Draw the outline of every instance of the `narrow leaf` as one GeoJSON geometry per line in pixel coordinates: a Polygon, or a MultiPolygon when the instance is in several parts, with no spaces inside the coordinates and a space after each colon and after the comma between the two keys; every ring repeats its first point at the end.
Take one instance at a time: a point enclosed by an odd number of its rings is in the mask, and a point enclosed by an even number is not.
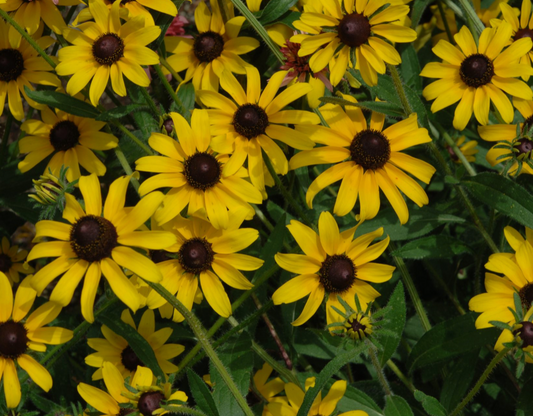
{"type": "Polygon", "coordinates": [[[198,408],[204,412],[211,416],[218,416],[219,414],[214,400],[212,395],[204,381],[192,370],[188,369],[187,374],[189,383],[189,387],[198,408]]]}
{"type": "Polygon", "coordinates": [[[439,401],[435,398],[431,396],[427,395],[419,390],[416,390],[414,393],[415,398],[421,403],[424,409],[429,415],[434,416],[447,416],[447,412],[439,401]]]}
{"type": "Polygon", "coordinates": [[[25,88],[26,94],[32,99],[40,104],[48,105],[48,106],[59,109],[67,113],[82,117],[93,118],[93,119],[99,116],[100,112],[90,104],[66,94],[48,90],[44,91],[33,91],[26,87],[25,88]]]}
{"type": "Polygon", "coordinates": [[[406,310],[404,289],[401,281],[400,281],[393,292],[387,305],[388,310],[386,315],[387,321],[381,326],[392,333],[389,335],[383,335],[378,338],[383,348],[378,354],[379,359],[382,366],[390,359],[396,350],[400,342],[406,319],[406,310]]]}

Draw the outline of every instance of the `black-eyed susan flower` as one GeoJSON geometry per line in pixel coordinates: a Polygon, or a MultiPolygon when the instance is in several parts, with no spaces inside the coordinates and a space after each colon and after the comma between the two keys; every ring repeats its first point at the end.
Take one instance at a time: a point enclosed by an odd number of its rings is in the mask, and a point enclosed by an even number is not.
{"type": "Polygon", "coordinates": [[[18,283],[20,278],[19,273],[25,274],[26,275],[34,272],[33,268],[27,264],[21,262],[26,259],[28,253],[27,250],[19,250],[18,245],[11,245],[9,239],[5,235],[2,239],[0,247],[0,272],[4,273],[8,278],[11,284],[18,283]]]}
{"type": "Polygon", "coordinates": [[[221,78],[221,86],[235,100],[233,101],[216,92],[203,90],[196,93],[205,105],[214,109],[208,110],[212,134],[216,136],[213,140],[212,148],[219,153],[232,153],[224,168],[223,174],[232,175],[242,167],[244,162],[248,159],[248,171],[251,182],[266,198],[265,185],[265,176],[266,172],[262,156],[263,149],[269,157],[277,174],[286,174],[288,170],[288,163],[285,155],[281,149],[272,139],[278,140],[295,149],[310,149],[315,145],[305,133],[287,127],[283,124],[304,125],[313,125],[321,122],[316,114],[300,110],[283,110],[286,106],[309,92],[312,87],[306,83],[299,83],[292,85],[276,96],[287,72],[281,71],[274,74],[262,92],[261,87],[260,75],[257,68],[248,66],[246,70],[247,74],[247,88],[246,92],[230,71],[225,71],[221,78]]]}
{"type": "Polygon", "coordinates": [[[58,316],[62,308],[58,303],[48,302],[38,307],[26,318],[36,298],[36,293],[30,285],[31,276],[26,277],[21,283],[14,297],[10,282],[6,275],[0,271],[0,366],[2,370],[0,378],[3,382],[6,403],[8,408],[16,408],[21,400],[21,389],[17,371],[16,364],[29,374],[31,379],[45,391],[49,391],[53,383],[52,377],[46,369],[27,353],[30,350],[41,352],[46,352],[46,344],[53,345],[63,344],[71,339],[73,335],[72,331],[58,327],[45,327],[58,316]]]}
{"type": "Polygon", "coordinates": [[[496,0],[491,3],[489,7],[485,8],[482,7],[481,0],[472,0],[472,3],[477,15],[483,23],[487,26],[491,25],[491,21],[499,16],[501,12],[501,6],[507,4],[509,0],[496,0]]]}
{"type": "MultiPolygon", "coordinates": [[[[514,319],[506,325],[508,328],[503,329],[495,344],[494,349],[499,352],[505,348],[511,346],[516,347],[515,358],[521,359],[527,363],[533,363],[533,306],[523,316],[523,311],[517,312],[513,310],[514,319]]],[[[502,320],[496,319],[494,321],[500,321],[502,320]]],[[[517,374],[518,378],[521,374],[517,374]]]]}
{"type": "Polygon", "coordinates": [[[28,261],[38,258],[59,257],[35,273],[32,279],[32,285],[39,294],[59,275],[63,275],[51,293],[50,299],[64,305],[68,305],[78,284],[85,278],[81,295],[81,310],[85,319],[90,322],[94,321],[93,307],[102,272],[106,278],[111,288],[118,298],[134,311],[138,310],[140,303],[139,295],[133,285],[124,274],[121,266],[128,269],[147,280],[158,282],[163,278],[156,265],[148,258],[130,247],[138,247],[144,249],[163,249],[176,243],[176,238],[172,233],[163,231],[137,231],[151,216],[162,202],[163,194],[155,192],[141,199],[135,207],[124,208],[126,193],[131,176],[120,177],[110,185],[108,194],[102,212],[102,206],[100,182],[95,174],[79,178],[79,187],[84,199],[84,210],[74,196],[66,194],[66,204],[62,217],[71,224],[47,220],[39,221],[36,225],[36,240],[40,241],[44,237],[52,238],[57,241],[41,242],[34,246],[28,256],[28,261]]]}
{"type": "MultiPolygon", "coordinates": [[[[19,0],[6,0],[0,2],[0,9],[9,12],[13,12],[13,19],[31,35],[36,33],[42,20],[54,33],[61,34],[63,30],[68,28],[57,6],[76,6],[80,4],[80,0],[35,0],[31,1],[19,0]]],[[[17,29],[11,28],[12,36],[17,29]]]]}
{"type": "Polygon", "coordinates": [[[173,54],[166,59],[169,64],[176,72],[187,70],[184,78],[184,82],[192,81],[196,90],[210,90],[219,91],[219,79],[225,69],[243,75],[248,64],[239,57],[259,47],[259,42],[254,38],[239,36],[240,29],[245,20],[243,16],[233,17],[224,24],[217,2],[211,2],[213,12],[210,11],[203,0],[195,10],[195,20],[198,34],[191,39],[183,37],[165,37],[166,52],[173,54]]]}
{"type": "Polygon", "coordinates": [[[504,229],[505,238],[515,253],[496,253],[491,255],[485,266],[488,271],[485,275],[485,288],[487,292],[474,296],[469,303],[470,310],[481,313],[476,322],[476,328],[480,329],[491,326],[490,321],[500,321],[506,323],[513,322],[513,315],[510,309],[514,309],[514,294],[518,293],[523,307],[528,311],[533,301],[533,230],[526,228],[526,238],[522,237],[518,231],[509,226],[504,229]]]}
{"type": "Polygon", "coordinates": [[[146,26],[143,16],[139,16],[131,19],[122,26],[120,19],[119,12],[121,1],[116,0],[110,9],[104,4],[103,0],[89,0],[89,8],[96,21],[84,23],[78,26],[81,30],[70,29],[63,32],[64,37],[75,46],[64,47],[58,52],[59,62],[55,72],[63,76],[72,75],[67,85],[67,92],[71,95],[75,95],[79,92],[92,80],[89,92],[91,103],[96,106],[110,79],[113,90],[120,96],[126,96],[126,88],[124,82],[123,75],[136,84],[146,88],[151,82],[141,65],[153,65],[159,63],[159,58],[157,54],[145,46],[160,36],[161,29],[157,26],[146,26]]]}
{"type": "Polygon", "coordinates": [[[326,311],[328,324],[341,321],[343,317],[330,306],[342,310],[341,304],[337,298],[339,296],[356,311],[355,293],[363,307],[380,295],[373,287],[366,282],[380,283],[390,280],[395,267],[371,262],[380,256],[389,244],[389,237],[369,247],[371,242],[383,234],[383,228],[361,236],[353,240],[354,228],[340,233],[336,221],[329,212],[321,212],[318,224],[319,234],[315,233],[312,229],[293,219],[287,227],[305,255],[277,253],[275,259],[280,267],[298,275],[287,282],[275,291],[272,297],[274,304],[291,303],[310,295],[301,314],[291,325],[300,326],[313,316],[322,303],[327,293],[326,311]]]}
{"type": "Polygon", "coordinates": [[[424,88],[423,93],[425,99],[429,101],[435,100],[431,107],[432,112],[436,112],[459,101],[455,111],[453,125],[458,130],[464,130],[473,113],[480,124],[487,125],[491,101],[507,124],[512,122],[514,113],[512,105],[505,93],[522,99],[531,100],[533,96],[533,91],[522,81],[515,78],[519,76],[533,74],[533,68],[524,64],[519,64],[519,60],[528,53],[532,46],[531,39],[526,37],[518,40],[503,51],[504,46],[511,37],[512,28],[507,22],[503,22],[496,28],[485,28],[481,35],[477,46],[469,29],[464,25],[454,37],[458,47],[443,39],[433,48],[433,52],[442,59],[443,63],[432,62],[426,65],[420,75],[429,78],[441,78],[424,88]]]}
{"type": "MultiPolygon", "coordinates": [[[[208,222],[199,218],[193,217],[186,219],[179,217],[174,221],[173,225],[178,238],[179,247],[176,258],[167,260],[158,264],[163,276],[162,285],[190,310],[197,295],[197,288],[201,287],[203,295],[215,312],[224,317],[229,317],[232,313],[230,300],[221,281],[232,287],[242,290],[247,290],[254,287],[240,270],[250,271],[259,269],[263,265],[263,260],[247,255],[238,252],[250,246],[259,236],[258,231],[251,228],[240,228],[244,218],[244,211],[234,213],[230,218],[227,229],[216,229],[208,222]]],[[[166,304],[165,300],[154,291],[147,296],[147,306],[151,308],[158,308],[166,304]]],[[[173,320],[179,322],[183,321],[183,317],[179,312],[174,311],[173,320]]]]}
{"type": "MultiPolygon", "coordinates": [[[[24,89],[25,85],[33,91],[32,83],[57,87],[61,84],[57,76],[49,72],[53,69],[26,40],[25,41],[17,31],[8,36],[9,26],[4,20],[0,18],[0,117],[3,113],[5,101],[7,97],[9,109],[15,119],[20,120],[24,118],[24,111],[21,97],[21,93],[29,104],[35,108],[43,108],[27,96],[24,89]]],[[[55,41],[49,36],[41,37],[42,28],[32,36],[41,48],[46,49],[55,41]]]]}
{"type": "Polygon", "coordinates": [[[254,384],[257,389],[257,391],[261,394],[263,398],[269,401],[280,393],[284,390],[284,383],[282,379],[278,377],[268,380],[272,373],[273,369],[271,365],[267,363],[264,363],[261,369],[256,372],[253,377],[254,384]]]}
{"type": "Polygon", "coordinates": [[[328,29],[317,34],[302,35],[290,40],[302,43],[299,56],[313,55],[309,63],[312,70],[317,73],[329,65],[331,82],[334,86],[338,84],[344,75],[349,65],[354,64],[367,84],[376,86],[378,73],[383,74],[387,71],[385,63],[396,65],[401,64],[401,58],[391,42],[402,43],[411,42],[416,39],[416,32],[412,29],[401,24],[400,20],[409,13],[409,6],[399,4],[384,7],[384,2],[377,0],[368,0],[356,2],[349,0],[337,0],[324,3],[324,10],[320,13],[304,12],[299,19],[306,25],[328,29]],[[355,54],[355,63],[350,63],[352,54],[355,54]]]}
{"type": "MultiPolygon", "coordinates": [[[[360,108],[347,106],[345,111],[340,106],[328,104],[321,108],[321,113],[331,128],[316,126],[296,126],[297,130],[308,134],[312,140],[324,146],[297,153],[290,161],[290,169],[317,164],[334,164],[315,179],[307,190],[306,199],[310,208],[317,193],[333,183],[342,180],[333,211],[337,216],[344,216],[352,210],[358,198],[360,202],[360,215],[363,220],[375,217],[380,209],[380,189],[386,196],[403,225],[409,219],[409,212],[401,191],[419,206],[427,204],[429,199],[423,188],[411,177],[405,171],[427,184],[435,172],[435,168],[427,163],[401,152],[409,147],[431,141],[427,129],[418,127],[416,113],[384,130],[385,115],[373,112],[368,126],[364,115],[360,108]]],[[[356,100],[351,96],[343,96],[347,99],[356,100]]]]}
{"type": "MultiPolygon", "coordinates": [[[[98,368],[92,375],[93,380],[101,379],[103,375],[103,366],[105,362],[111,362],[120,371],[124,378],[133,377],[138,367],[146,367],[125,339],[115,333],[105,325],[100,328],[105,339],[99,338],[89,338],[87,341],[89,346],[97,351],[87,356],[85,360],[87,365],[98,368]]],[[[137,327],[131,315],[130,311],[127,309],[122,312],[121,320],[132,327],[149,343],[153,350],[159,365],[164,373],[168,375],[177,371],[178,367],[169,361],[183,352],[185,348],[179,344],[166,343],[171,335],[174,329],[167,327],[155,331],[155,319],[154,312],[149,309],[144,312],[137,327]]]]}
{"type": "Polygon", "coordinates": [[[179,215],[184,208],[188,206],[188,214],[208,219],[217,228],[226,228],[229,222],[230,213],[240,207],[247,209],[250,218],[254,212],[249,203],[262,203],[262,197],[259,191],[251,184],[243,178],[244,169],[228,172],[226,168],[229,162],[226,155],[214,155],[212,138],[209,127],[210,119],[206,110],[195,110],[192,114],[190,126],[183,116],[177,113],[170,113],[179,142],[164,134],[153,133],[149,139],[149,143],[152,148],[162,154],[162,156],[145,156],[136,161],[136,170],[157,173],[142,183],[139,189],[140,194],[144,195],[158,188],[171,188],[164,198],[162,208],[156,212],[156,219],[159,224],[166,223],[179,215]]]}
{"type": "MultiPolygon", "coordinates": [[[[462,153],[465,157],[467,161],[475,163],[476,159],[475,155],[480,151],[475,147],[479,144],[476,140],[472,140],[466,141],[466,137],[464,135],[459,137],[455,140],[455,144],[458,146],[462,153]]],[[[446,145],[446,149],[454,163],[461,163],[461,162],[451,146],[446,145]]]]}
{"type": "Polygon", "coordinates": [[[21,172],[27,172],[54,152],[44,172],[51,170],[52,175],[59,177],[62,166],[70,168],[66,171],[67,181],[73,181],[81,177],[79,164],[89,172],[102,176],[106,173],[106,167],[93,152],[93,150],[108,150],[118,145],[118,139],[113,135],[100,131],[107,123],[71,115],[59,110],[53,111],[46,107],[41,112],[42,121],[32,119],[24,122],[20,129],[27,134],[19,142],[19,149],[21,153],[28,153],[18,166],[21,172]]]}
{"type": "MultiPolygon", "coordinates": [[[[346,380],[339,380],[333,383],[327,395],[323,399],[320,392],[317,396],[311,407],[309,415],[329,416],[334,414],[338,403],[342,398],[346,392],[347,384],[346,380]]],[[[272,402],[267,405],[267,409],[271,412],[272,416],[296,416],[304,400],[305,393],[300,387],[293,383],[285,383],[285,392],[288,400],[284,402],[272,402]]],[[[359,410],[354,410],[341,413],[337,416],[369,416],[366,412],[359,410]]],[[[305,387],[305,391],[315,386],[315,377],[306,378],[305,387]]]]}

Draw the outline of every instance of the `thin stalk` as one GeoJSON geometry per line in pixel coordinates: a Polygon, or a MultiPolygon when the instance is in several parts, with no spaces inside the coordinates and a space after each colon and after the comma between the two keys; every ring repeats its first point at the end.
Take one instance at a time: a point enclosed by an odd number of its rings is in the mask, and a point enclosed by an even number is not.
{"type": "Polygon", "coordinates": [[[173,69],[163,57],[160,57],[160,64],[166,68],[179,83],[183,82],[183,80],[179,74],[173,69]]]}
{"type": "Polygon", "coordinates": [[[494,369],[506,355],[509,351],[509,348],[504,348],[493,358],[481,376],[478,380],[474,387],[467,395],[457,406],[449,416],[457,416],[477,393],[489,376],[494,369]]]}
{"type": "Polygon", "coordinates": [[[29,44],[41,55],[52,68],[55,68],[57,64],[50,57],[37,43],[22,27],[9,16],[9,14],[0,8],[0,16],[4,18],[10,25],[14,27],[29,44]]]}
{"type": "Polygon", "coordinates": [[[116,120],[111,120],[110,123],[116,127],[129,138],[141,148],[145,153],[149,155],[153,155],[153,153],[151,149],[144,143],[119,122],[116,120]]]}
{"type": "Polygon", "coordinates": [[[485,28],[485,26],[478,16],[470,1],[468,0],[459,0],[459,3],[462,7],[465,12],[467,19],[470,19],[474,29],[475,33],[478,37],[485,28]]]}
{"type": "Polygon", "coordinates": [[[5,153],[7,149],[9,137],[11,130],[12,123],[14,118],[9,110],[7,113],[7,118],[2,138],[2,145],[0,149],[0,162],[1,164],[5,153]]]}
{"type": "MultiPolygon", "coordinates": [[[[118,147],[114,148],[115,154],[121,165],[124,171],[127,175],[132,175],[133,173],[128,161],[121,149],[118,147]]],[[[140,186],[138,180],[132,176],[131,181],[131,182],[137,193],[140,186]]]]}
{"type": "Polygon", "coordinates": [[[159,116],[160,114],[159,110],[150,95],[147,91],[146,88],[141,87],[139,89],[145,100],[145,101],[155,115],[159,116]]]}
{"type": "Polygon", "coordinates": [[[444,129],[443,127],[436,123],[435,125],[439,132],[446,142],[448,146],[450,146],[465,168],[470,176],[476,176],[477,174],[474,168],[466,158],[460,149],[455,142],[450,136],[444,129]]]}
{"type": "Polygon", "coordinates": [[[389,359],[387,362],[387,365],[410,391],[414,393],[416,389],[412,383],[403,373],[396,365],[393,361],[389,359]]]}
{"type": "Polygon", "coordinates": [[[280,50],[270,37],[267,32],[262,25],[250,11],[244,3],[240,0],[231,0],[234,5],[241,13],[245,17],[249,23],[258,34],[273,53],[280,63],[283,64],[285,61],[284,55],[282,54],[280,50]]]}
{"type": "Polygon", "coordinates": [[[160,65],[155,65],[153,66],[161,82],[171,97],[178,107],[178,110],[180,114],[184,114],[186,110],[183,104],[170,84],[163,73],[161,69],[160,65]]]}
{"type": "Polygon", "coordinates": [[[445,29],[449,42],[453,44],[455,42],[454,41],[448,22],[445,15],[444,8],[443,8],[441,0],[437,1],[438,8],[442,18],[445,29]]]}
{"type": "Polygon", "coordinates": [[[447,7],[451,9],[458,18],[465,20],[463,12],[460,7],[456,5],[453,1],[454,0],[443,0],[447,7]]]}
{"type": "Polygon", "coordinates": [[[366,340],[366,343],[368,347],[368,353],[371,359],[373,365],[376,371],[377,376],[380,383],[386,395],[389,396],[393,395],[393,393],[383,371],[381,367],[378,359],[375,352],[375,347],[370,341],[366,340]]]}
{"type": "Polygon", "coordinates": [[[395,88],[399,96],[402,105],[407,115],[413,113],[413,110],[406,95],[403,84],[396,66],[390,64],[386,64],[391,74],[395,88]]]}
{"type": "Polygon", "coordinates": [[[254,416],[245,399],[241,394],[233,379],[216,353],[208,338],[207,332],[195,314],[190,311],[175,297],[166,289],[159,284],[145,280],[146,283],[160,295],[175,309],[182,314],[213,365],[217,370],[236,401],[246,416],[254,416]]]}

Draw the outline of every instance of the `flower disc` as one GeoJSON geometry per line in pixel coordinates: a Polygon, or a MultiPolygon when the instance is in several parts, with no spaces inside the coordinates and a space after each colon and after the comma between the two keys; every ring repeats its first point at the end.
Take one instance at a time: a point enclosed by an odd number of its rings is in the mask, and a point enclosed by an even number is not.
{"type": "Polygon", "coordinates": [[[27,349],[28,338],[27,335],[27,331],[23,324],[19,322],[8,321],[0,324],[0,357],[11,359],[16,358],[25,353],[27,349]]]}
{"type": "Polygon", "coordinates": [[[262,108],[255,104],[245,104],[240,106],[234,114],[233,121],[234,128],[237,133],[249,139],[251,139],[265,133],[266,129],[269,124],[267,113],[262,108]]]}
{"type": "Polygon", "coordinates": [[[365,169],[371,169],[375,170],[383,167],[388,162],[391,153],[389,141],[383,133],[370,129],[366,129],[358,133],[354,138],[350,146],[350,152],[352,160],[365,169]]]}
{"type": "Polygon", "coordinates": [[[102,217],[91,215],[87,215],[79,219],[73,226],[71,230],[70,240],[72,248],[79,258],[91,262],[98,261],[110,256],[113,249],[117,244],[118,235],[114,226],[110,221],[102,217]]]}
{"type": "Polygon", "coordinates": [[[0,50],[0,81],[8,82],[17,79],[22,73],[24,69],[24,60],[22,54],[16,49],[7,48],[0,50]]]}
{"type": "Polygon", "coordinates": [[[356,271],[354,263],[350,258],[343,254],[339,255],[327,256],[326,260],[322,263],[322,266],[319,271],[320,282],[328,293],[343,293],[351,287],[355,281],[356,275],[356,271]]]}

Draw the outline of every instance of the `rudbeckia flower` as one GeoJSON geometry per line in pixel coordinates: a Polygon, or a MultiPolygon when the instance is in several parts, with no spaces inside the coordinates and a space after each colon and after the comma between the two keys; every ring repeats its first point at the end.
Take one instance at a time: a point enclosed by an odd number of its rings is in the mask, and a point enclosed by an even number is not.
{"type": "MultiPolygon", "coordinates": [[[[230,300],[221,281],[232,287],[242,290],[248,290],[254,286],[239,270],[249,271],[258,269],[263,265],[263,260],[237,252],[249,247],[259,236],[258,230],[248,228],[239,228],[244,220],[243,210],[231,216],[229,220],[228,228],[224,230],[215,228],[208,222],[199,218],[193,217],[186,219],[180,217],[175,220],[173,225],[178,238],[179,247],[176,259],[170,259],[157,264],[163,275],[162,285],[191,311],[198,287],[201,287],[204,297],[215,312],[224,317],[229,317],[232,313],[230,300]]],[[[147,306],[152,309],[161,307],[167,303],[160,295],[153,291],[147,296],[147,306]]],[[[168,307],[166,311],[162,310],[162,316],[169,319],[173,311],[173,321],[180,322],[184,319],[180,313],[168,307]]]]}
{"type": "Polygon", "coordinates": [[[62,166],[68,167],[66,174],[67,180],[71,182],[81,177],[79,165],[81,164],[88,172],[103,176],[107,168],[91,150],[108,150],[118,145],[118,140],[115,136],[100,131],[107,123],[71,115],[59,110],[55,113],[46,106],[41,112],[42,121],[31,119],[24,122],[20,129],[27,134],[19,142],[20,153],[27,153],[25,158],[17,165],[22,172],[27,172],[51,154],[56,152],[50,160],[44,172],[52,171],[52,175],[59,177],[62,166]]]}
{"type": "Polygon", "coordinates": [[[32,307],[36,297],[36,292],[31,288],[30,283],[31,276],[26,277],[19,286],[14,297],[10,282],[5,274],[0,271],[0,370],[0,378],[3,382],[6,403],[8,408],[16,408],[21,400],[21,389],[15,363],[28,373],[31,379],[45,391],[49,391],[54,383],[48,371],[31,356],[27,354],[28,350],[46,352],[46,344],[53,345],[63,344],[71,339],[73,335],[72,331],[58,327],[44,327],[58,317],[62,307],[56,303],[48,302],[38,307],[24,320],[26,316],[32,307]]]}
{"type": "MultiPolygon", "coordinates": [[[[297,153],[290,161],[290,169],[317,164],[336,164],[319,175],[311,184],[307,191],[306,198],[308,204],[312,209],[312,202],[318,192],[335,182],[342,180],[333,211],[337,216],[344,216],[352,210],[359,197],[360,203],[360,215],[363,220],[370,219],[376,216],[380,208],[379,190],[381,189],[391,204],[403,225],[409,219],[409,211],[400,190],[419,206],[427,205],[428,201],[427,195],[422,187],[404,171],[408,172],[427,185],[435,171],[434,167],[423,161],[401,152],[415,145],[432,141],[426,129],[418,127],[416,114],[387,128],[383,129],[385,116],[379,113],[372,113],[369,126],[361,109],[356,107],[346,107],[346,111],[337,105],[327,104],[321,108],[321,113],[330,127],[316,126],[296,126],[297,130],[308,133],[313,141],[325,146],[297,153]]],[[[354,97],[344,96],[345,99],[354,101],[354,97]]]]}
{"type": "MultiPolygon", "coordinates": [[[[62,84],[55,74],[47,72],[54,70],[18,32],[8,35],[10,25],[0,18],[0,117],[3,113],[4,105],[7,97],[10,111],[14,118],[20,121],[25,115],[20,93],[33,108],[43,108],[28,97],[23,87],[27,86],[30,90],[34,90],[31,83],[58,87],[62,84]]],[[[42,28],[32,36],[41,48],[46,49],[55,41],[49,36],[40,37],[42,33],[42,28]]]]}
{"type": "Polygon", "coordinates": [[[321,28],[320,32],[295,37],[290,40],[301,43],[300,56],[313,55],[309,63],[311,68],[315,72],[319,72],[329,64],[330,72],[330,80],[333,86],[338,84],[344,75],[350,63],[352,54],[355,54],[355,64],[365,82],[372,86],[377,84],[377,73],[383,74],[387,71],[385,63],[396,65],[401,64],[401,57],[390,42],[405,43],[414,41],[417,33],[412,29],[401,24],[400,20],[409,13],[409,7],[405,5],[389,5],[383,8],[384,4],[381,0],[367,0],[355,2],[351,0],[332,0],[323,3],[324,9],[321,13],[303,12],[300,18],[301,22],[312,27],[321,28]],[[332,58],[336,59],[332,65],[332,58]]]}
{"type": "Polygon", "coordinates": [[[322,212],[318,223],[319,235],[310,228],[293,219],[287,227],[305,255],[277,253],[275,259],[280,267],[290,272],[300,274],[279,287],[272,296],[273,304],[291,303],[309,295],[307,302],[301,314],[291,325],[297,326],[301,325],[311,318],[323,302],[325,294],[327,294],[326,311],[328,324],[342,321],[343,317],[330,306],[344,310],[337,298],[338,295],[356,311],[355,294],[357,294],[363,308],[381,294],[365,281],[380,283],[390,280],[395,267],[371,262],[380,256],[389,244],[389,237],[369,247],[372,240],[383,235],[383,228],[361,236],[353,240],[354,228],[340,233],[337,223],[329,212],[322,212]]]}
{"type": "Polygon", "coordinates": [[[34,272],[33,268],[27,264],[20,263],[26,258],[28,253],[27,250],[19,250],[19,246],[15,245],[11,246],[8,238],[4,236],[2,239],[0,247],[0,272],[4,273],[8,278],[11,284],[19,282],[19,273],[26,274],[26,275],[34,272]]]}
{"type": "MultiPolygon", "coordinates": [[[[461,152],[465,157],[467,161],[475,163],[476,159],[475,155],[480,151],[475,147],[479,144],[476,140],[472,140],[466,141],[466,137],[463,135],[456,139],[455,144],[460,148],[461,152]]],[[[461,162],[458,157],[450,146],[446,145],[446,149],[454,163],[460,164],[461,162]]]]}
{"type": "Polygon", "coordinates": [[[443,39],[433,48],[433,52],[442,59],[443,63],[432,62],[426,65],[420,75],[429,78],[441,78],[424,88],[423,97],[428,101],[435,100],[431,107],[433,113],[460,101],[455,111],[453,126],[458,130],[463,130],[469,121],[473,112],[478,122],[483,125],[487,125],[491,100],[506,123],[511,123],[514,115],[513,107],[506,93],[519,98],[532,100],[533,94],[528,85],[514,77],[525,75],[533,75],[533,70],[530,66],[518,63],[521,58],[528,53],[533,44],[530,38],[521,38],[503,51],[504,46],[510,39],[512,28],[507,22],[502,22],[498,28],[486,28],[481,34],[478,46],[466,25],[454,37],[458,47],[443,39]]]}
{"type": "Polygon", "coordinates": [[[162,202],[163,194],[155,192],[141,199],[135,207],[124,208],[126,193],[131,176],[124,176],[114,181],[111,185],[102,211],[102,206],[100,182],[95,174],[79,178],[79,187],[84,200],[85,211],[73,195],[65,194],[66,202],[62,217],[71,224],[47,220],[39,221],[36,225],[36,241],[48,236],[58,241],[41,242],[34,246],[28,256],[28,261],[38,258],[59,257],[40,270],[32,277],[32,285],[39,294],[58,276],[64,274],[51,293],[50,299],[66,306],[71,301],[74,291],[80,282],[85,277],[81,297],[81,310],[85,319],[90,322],[94,321],[93,307],[102,272],[106,278],[111,288],[118,298],[134,311],[140,307],[140,299],[136,289],[124,274],[121,266],[128,269],[147,280],[157,282],[162,279],[160,271],[152,261],[131,247],[138,247],[144,249],[163,249],[176,243],[176,238],[172,233],[164,231],[137,231],[151,216],[162,202]]]}
{"type": "Polygon", "coordinates": [[[91,103],[96,107],[110,79],[113,90],[120,96],[127,96],[123,75],[136,84],[146,88],[151,82],[141,65],[153,65],[159,63],[159,57],[155,52],[145,47],[160,35],[161,29],[157,26],[146,26],[142,15],[131,19],[122,26],[120,19],[119,12],[121,1],[116,0],[110,10],[101,0],[89,0],[89,8],[96,21],[84,23],[78,26],[81,30],[70,29],[63,32],[63,37],[75,45],[62,48],[58,54],[60,63],[55,67],[58,75],[65,76],[73,74],[67,85],[67,92],[71,95],[75,95],[79,92],[92,80],[89,92],[91,103]]]}
{"type": "MultiPolygon", "coordinates": [[[[103,365],[107,362],[111,362],[121,373],[124,378],[130,377],[134,377],[135,373],[139,367],[146,367],[125,339],[112,331],[104,325],[100,328],[105,339],[99,338],[89,338],[87,342],[89,346],[97,351],[87,356],[84,362],[89,366],[99,368],[92,375],[92,380],[97,380],[102,378],[103,365]]],[[[168,327],[155,330],[155,316],[153,311],[149,309],[144,312],[137,328],[129,310],[127,309],[122,312],[121,320],[133,328],[149,343],[153,350],[158,363],[162,370],[167,375],[178,371],[178,367],[169,361],[180,354],[184,351],[184,347],[179,344],[167,344],[168,338],[173,334],[173,329],[168,327]]]]}
{"type": "Polygon", "coordinates": [[[171,188],[164,198],[162,207],[156,214],[155,219],[160,224],[166,223],[179,215],[182,210],[188,206],[188,214],[208,219],[217,228],[226,228],[229,222],[230,213],[240,207],[246,208],[252,217],[254,212],[249,203],[262,203],[261,193],[251,184],[241,177],[244,170],[228,172],[226,168],[228,163],[227,155],[214,155],[212,139],[209,129],[209,119],[207,110],[193,110],[190,124],[178,113],[170,113],[179,142],[164,134],[153,133],[149,139],[149,145],[164,156],[147,156],[136,160],[136,169],[140,171],[158,173],[142,183],[139,189],[140,194],[144,195],[158,188],[171,188]]]}
{"type": "Polygon", "coordinates": [[[247,53],[259,47],[259,43],[255,38],[239,36],[240,29],[245,20],[243,16],[235,17],[229,20],[224,24],[217,2],[211,2],[213,12],[211,12],[203,0],[195,10],[195,21],[199,33],[192,39],[181,37],[165,37],[165,44],[166,52],[173,54],[166,59],[169,64],[176,72],[187,70],[184,79],[184,83],[192,79],[195,90],[210,90],[219,91],[219,79],[225,69],[238,74],[244,74],[247,63],[239,56],[247,53]]]}
{"type": "Polygon", "coordinates": [[[491,20],[496,18],[500,15],[502,6],[507,4],[509,0],[494,0],[488,8],[482,8],[481,0],[472,0],[472,3],[477,15],[480,19],[486,26],[490,26],[491,20]]]}
{"type": "Polygon", "coordinates": [[[528,311],[533,300],[533,230],[526,228],[526,238],[524,239],[517,230],[509,226],[504,229],[505,238],[515,253],[496,253],[491,255],[485,266],[488,271],[485,275],[485,287],[487,292],[474,296],[469,303],[470,310],[481,313],[475,324],[478,329],[490,327],[490,321],[513,322],[514,317],[509,308],[514,309],[513,293],[518,293],[523,307],[528,311]]]}
{"type": "Polygon", "coordinates": [[[282,150],[272,139],[276,139],[296,149],[311,149],[314,145],[308,135],[283,125],[319,124],[320,120],[316,114],[307,111],[282,109],[309,92],[312,88],[308,83],[296,83],[276,96],[279,89],[288,71],[281,71],[274,74],[262,92],[259,71],[254,67],[247,67],[247,92],[229,71],[225,71],[221,78],[221,86],[236,102],[216,92],[204,90],[197,92],[198,97],[207,106],[215,109],[208,110],[211,126],[211,134],[218,136],[213,139],[213,149],[220,153],[231,153],[230,159],[225,165],[223,173],[229,175],[236,173],[247,159],[249,176],[253,185],[262,192],[265,199],[265,169],[262,154],[262,149],[269,157],[277,174],[286,174],[288,170],[288,162],[282,150]]]}

